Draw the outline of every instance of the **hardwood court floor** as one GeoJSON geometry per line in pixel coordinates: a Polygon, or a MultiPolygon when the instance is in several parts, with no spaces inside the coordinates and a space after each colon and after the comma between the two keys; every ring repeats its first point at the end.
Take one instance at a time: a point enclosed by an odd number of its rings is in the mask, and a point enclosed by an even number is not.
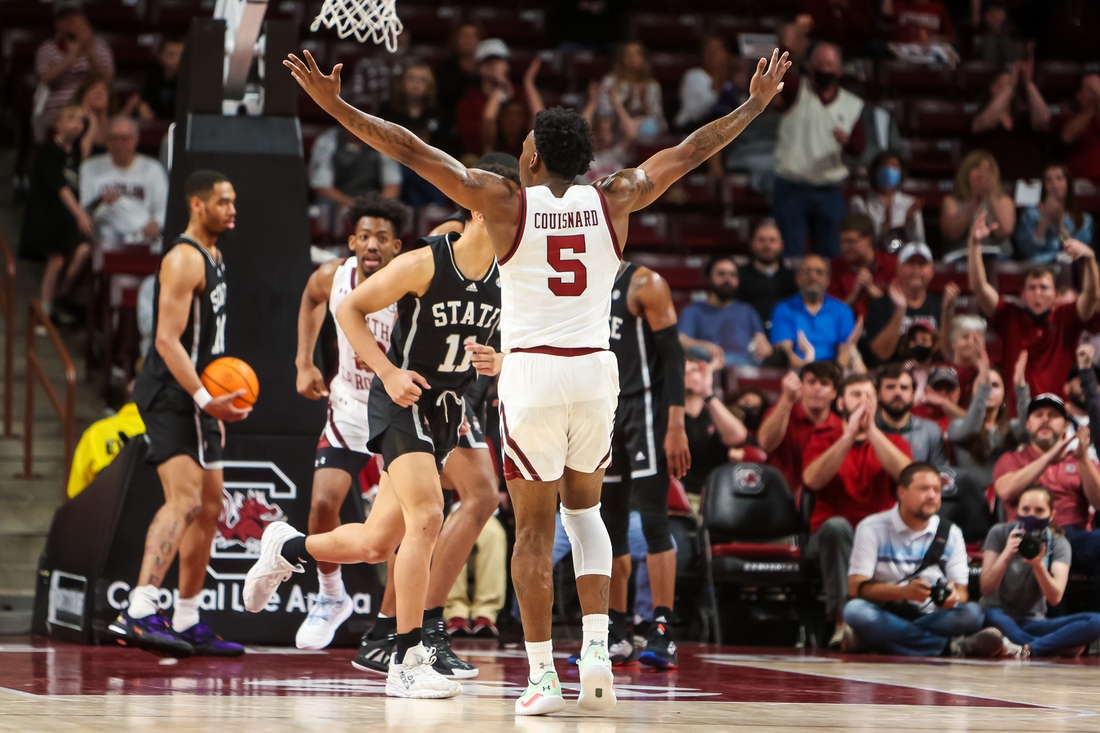
{"type": "MultiPolygon", "coordinates": [[[[351,668],[352,649],[307,653],[292,649],[256,648],[238,660],[193,659],[171,664],[145,653],[114,647],[86,647],[35,637],[1,637],[0,642],[0,731],[220,731],[321,731],[325,733],[395,731],[433,733],[530,731],[534,733],[626,733],[658,731],[811,731],[1100,731],[1100,659],[1041,661],[914,660],[683,644],[680,670],[661,673],[634,667],[615,670],[619,705],[605,717],[582,714],[572,702],[563,714],[542,718],[515,718],[511,711],[527,668],[522,652],[478,643],[455,643],[481,669],[480,678],[465,683],[465,695],[447,702],[385,699],[383,678],[351,668]]],[[[561,658],[558,667],[568,697],[575,697],[576,671],[561,658]]]]}

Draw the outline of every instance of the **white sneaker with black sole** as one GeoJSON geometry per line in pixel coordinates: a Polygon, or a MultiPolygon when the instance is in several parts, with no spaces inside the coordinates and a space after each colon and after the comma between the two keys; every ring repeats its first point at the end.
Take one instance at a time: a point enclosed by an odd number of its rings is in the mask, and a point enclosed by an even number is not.
{"type": "Polygon", "coordinates": [[[386,695],[393,697],[423,699],[438,699],[454,697],[462,693],[462,686],[457,682],[442,675],[432,667],[435,660],[434,649],[418,644],[407,651],[402,661],[398,663],[395,655],[391,659],[389,671],[387,676],[386,695]]]}
{"type": "Polygon", "coordinates": [[[280,585],[288,579],[296,572],[304,572],[302,565],[293,565],[281,556],[281,550],[286,541],[302,534],[282,520],[268,524],[262,535],[259,560],[247,571],[243,591],[243,602],[246,610],[256,613],[264,609],[280,585]]]}
{"type": "Polygon", "coordinates": [[[345,594],[340,600],[319,593],[312,605],[306,618],[300,626],[296,635],[296,645],[298,649],[315,650],[323,649],[330,645],[338,628],[351,616],[353,609],[352,600],[345,594]]]}

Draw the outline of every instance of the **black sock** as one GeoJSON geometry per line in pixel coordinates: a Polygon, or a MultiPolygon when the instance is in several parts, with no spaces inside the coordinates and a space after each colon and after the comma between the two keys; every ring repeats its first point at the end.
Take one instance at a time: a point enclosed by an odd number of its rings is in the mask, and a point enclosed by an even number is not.
{"type": "Polygon", "coordinates": [[[442,621],[444,609],[441,605],[440,607],[430,608],[425,610],[423,618],[425,627],[434,621],[442,621]]]}
{"type": "Polygon", "coordinates": [[[395,617],[384,617],[379,615],[374,625],[368,635],[368,639],[373,640],[380,640],[385,639],[396,633],[396,624],[397,622],[395,617]]]}
{"type": "Polygon", "coordinates": [[[619,640],[625,638],[627,632],[628,616],[627,612],[613,609],[609,609],[608,613],[609,619],[609,633],[614,639],[619,640]]]}
{"type": "Polygon", "coordinates": [[[406,633],[398,633],[396,636],[396,642],[395,655],[398,663],[404,663],[406,652],[411,648],[416,646],[422,642],[422,628],[416,628],[406,633]]]}
{"type": "Polygon", "coordinates": [[[667,624],[671,622],[672,618],[672,609],[667,607],[656,607],[654,614],[654,622],[660,624],[667,624]]]}
{"type": "Polygon", "coordinates": [[[296,536],[285,541],[280,552],[281,556],[293,565],[304,564],[315,561],[306,548],[306,536],[296,536]]]}

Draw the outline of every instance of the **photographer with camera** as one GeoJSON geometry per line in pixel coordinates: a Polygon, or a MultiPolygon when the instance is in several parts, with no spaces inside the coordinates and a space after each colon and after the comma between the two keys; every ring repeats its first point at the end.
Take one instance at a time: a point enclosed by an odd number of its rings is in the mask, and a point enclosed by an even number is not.
{"type": "Polygon", "coordinates": [[[1055,514],[1050,490],[1043,486],[1031,485],[1020,495],[1017,507],[1018,521],[998,524],[991,528],[983,548],[983,566],[981,578],[982,606],[986,610],[985,625],[1001,631],[1005,637],[1021,647],[1016,657],[1025,659],[1031,656],[1077,656],[1091,643],[1100,637],[1100,613],[1080,613],[1049,619],[1045,617],[1048,605],[1056,605],[1061,602],[1067,584],[1071,560],[1071,547],[1062,530],[1052,523],[1055,514]]]}
{"type": "Polygon", "coordinates": [[[926,463],[913,463],[902,470],[898,480],[898,503],[893,509],[866,517],[856,529],[849,573],[849,600],[844,610],[845,630],[842,652],[859,651],[862,647],[882,653],[915,656],[992,657],[1016,651],[996,628],[982,629],[983,611],[979,604],[968,602],[969,573],[965,543],[960,529],[936,515],[941,506],[942,480],[936,467],[926,463]]]}

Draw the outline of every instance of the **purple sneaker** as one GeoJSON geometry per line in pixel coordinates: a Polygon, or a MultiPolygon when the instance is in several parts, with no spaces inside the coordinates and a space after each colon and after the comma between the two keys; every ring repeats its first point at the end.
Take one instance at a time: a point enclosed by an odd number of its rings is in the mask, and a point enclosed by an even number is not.
{"type": "Polygon", "coordinates": [[[244,654],[244,647],[237,643],[224,640],[211,629],[205,622],[200,620],[197,624],[183,631],[178,633],[180,638],[186,641],[193,647],[195,656],[226,657],[237,657],[244,654]]]}
{"type": "Polygon", "coordinates": [[[194,647],[174,631],[169,620],[160,612],[138,619],[132,619],[124,609],[118,618],[107,627],[107,632],[121,644],[149,651],[155,654],[182,659],[192,656],[195,652],[194,647]]]}

